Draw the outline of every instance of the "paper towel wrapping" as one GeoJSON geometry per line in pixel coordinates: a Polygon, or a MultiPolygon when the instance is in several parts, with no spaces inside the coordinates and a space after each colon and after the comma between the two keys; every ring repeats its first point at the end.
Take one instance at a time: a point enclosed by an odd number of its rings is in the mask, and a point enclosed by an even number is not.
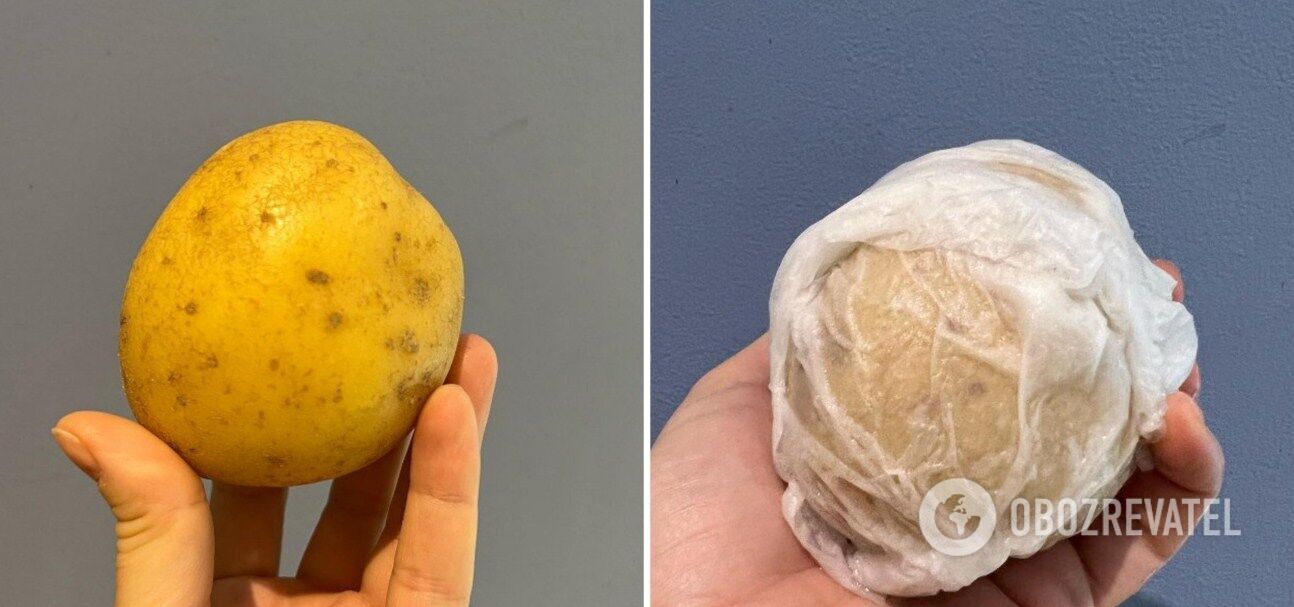
{"type": "Polygon", "coordinates": [[[775,464],[787,484],[783,512],[800,541],[838,582],[856,591],[911,596],[957,589],[996,569],[1009,557],[1028,556],[1062,538],[1060,534],[1015,536],[1004,522],[1011,499],[1111,498],[1129,475],[1136,450],[1161,429],[1165,398],[1186,379],[1198,348],[1191,315],[1170,297],[1175,280],[1152,264],[1136,243],[1118,197],[1102,180],[1057,154],[1026,142],[993,140],[932,153],[901,166],[806,231],[792,244],[779,269],[769,301],[775,464]],[[918,529],[918,507],[929,488],[948,478],[968,478],[988,490],[1000,521],[985,546],[972,554],[952,557],[933,549],[918,529]]]}

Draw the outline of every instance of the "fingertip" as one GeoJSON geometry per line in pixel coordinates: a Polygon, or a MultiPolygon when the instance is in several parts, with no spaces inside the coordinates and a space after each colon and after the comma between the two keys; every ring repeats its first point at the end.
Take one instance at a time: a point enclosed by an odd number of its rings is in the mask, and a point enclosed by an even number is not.
{"type": "Polygon", "coordinates": [[[476,432],[476,418],[470,397],[462,387],[456,384],[445,384],[438,388],[430,397],[419,418],[415,435],[415,443],[419,434],[428,437],[434,442],[457,439],[462,435],[469,434],[474,437],[476,432]]]}
{"type": "Polygon", "coordinates": [[[1152,263],[1172,276],[1176,282],[1172,294],[1172,300],[1180,303],[1184,301],[1184,281],[1179,267],[1173,262],[1166,259],[1157,259],[1152,263]]]}
{"type": "Polygon", "coordinates": [[[85,410],[87,411],[77,411],[64,415],[53,427],[78,436],[83,432],[89,432],[104,426],[115,426],[121,423],[130,423],[129,421],[114,415],[102,412],[85,410]]]}
{"type": "Polygon", "coordinates": [[[446,381],[450,383],[461,384],[466,377],[488,377],[492,380],[497,374],[498,365],[497,354],[491,343],[482,336],[468,333],[461,336],[458,345],[451,370],[446,381]]]}
{"type": "Polygon", "coordinates": [[[442,408],[448,406],[452,403],[466,405],[470,406],[470,398],[466,392],[460,385],[447,383],[436,389],[429,398],[428,402],[428,406],[436,405],[442,408]]]}
{"type": "Polygon", "coordinates": [[[1197,398],[1202,384],[1201,372],[1198,363],[1193,367],[1188,377],[1183,383],[1180,390],[1192,398],[1197,398]]]}
{"type": "Polygon", "coordinates": [[[497,354],[492,344],[485,337],[475,334],[466,334],[464,341],[465,349],[472,355],[471,358],[480,363],[486,364],[490,366],[497,366],[497,354]]]}
{"type": "Polygon", "coordinates": [[[1203,412],[1189,395],[1178,391],[1168,397],[1164,420],[1165,430],[1161,440],[1151,445],[1156,467],[1164,476],[1186,489],[1211,496],[1217,494],[1220,488],[1225,463],[1220,444],[1205,423],[1203,412]]]}
{"type": "Polygon", "coordinates": [[[1163,258],[1157,258],[1152,262],[1157,266],[1173,275],[1176,279],[1180,275],[1180,271],[1177,265],[1170,260],[1163,258]]]}
{"type": "MultiPolygon", "coordinates": [[[[1188,416],[1195,422],[1203,426],[1205,423],[1204,414],[1196,399],[1191,395],[1183,391],[1179,391],[1168,395],[1166,398],[1166,416],[1173,413],[1188,416]]],[[[1207,430],[1207,426],[1203,429],[1207,430]]]]}
{"type": "Polygon", "coordinates": [[[52,431],[56,440],[62,435],[74,437],[86,452],[93,454],[94,459],[116,459],[115,452],[135,453],[140,452],[155,452],[162,447],[177,458],[170,448],[147,430],[136,423],[109,413],[99,412],[73,412],[63,416],[54,427],[52,431]]]}
{"type": "Polygon", "coordinates": [[[69,460],[88,476],[97,481],[100,474],[100,466],[93,454],[76,435],[56,426],[51,429],[51,435],[58,446],[69,460]]]}
{"type": "Polygon", "coordinates": [[[119,416],[99,411],[78,411],[64,416],[54,427],[75,435],[95,451],[109,451],[143,455],[155,458],[167,454],[179,460],[178,454],[159,438],[137,423],[119,416]]]}
{"type": "Polygon", "coordinates": [[[483,434],[487,425],[492,405],[492,401],[497,381],[498,366],[497,355],[492,345],[483,337],[473,334],[464,334],[460,339],[451,369],[446,379],[446,384],[456,385],[464,390],[474,410],[478,434],[483,434]]]}

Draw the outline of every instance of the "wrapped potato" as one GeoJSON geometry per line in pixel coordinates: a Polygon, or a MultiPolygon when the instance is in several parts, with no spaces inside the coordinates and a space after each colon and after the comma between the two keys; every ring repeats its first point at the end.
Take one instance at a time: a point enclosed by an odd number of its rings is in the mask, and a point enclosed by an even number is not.
{"type": "MultiPolygon", "coordinates": [[[[1026,557],[1065,537],[1063,532],[1014,534],[1006,521],[1011,500],[1111,498],[1129,475],[1139,447],[1161,429],[1165,398],[1189,375],[1197,348],[1191,314],[1170,299],[1175,280],[1154,266],[1136,243],[1117,195],[1107,185],[1077,165],[1045,149],[1020,141],[986,141],[933,153],[904,165],[803,233],[785,255],[772,289],[770,325],[775,464],[787,484],[783,512],[800,541],[839,583],[856,591],[911,596],[961,588],[1000,566],[1008,557],[1026,557]],[[980,523],[999,521],[981,532],[982,546],[965,555],[941,551],[922,534],[922,500],[932,488],[949,479],[967,479],[985,490],[980,523]]],[[[964,532],[945,523],[941,528],[951,538],[964,532]]]]}

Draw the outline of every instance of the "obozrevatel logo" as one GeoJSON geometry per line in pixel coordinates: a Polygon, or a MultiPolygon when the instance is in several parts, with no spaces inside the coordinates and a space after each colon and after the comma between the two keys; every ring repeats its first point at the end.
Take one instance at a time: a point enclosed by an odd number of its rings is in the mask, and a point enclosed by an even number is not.
{"type": "Polygon", "coordinates": [[[963,478],[952,478],[938,483],[925,494],[919,509],[919,525],[925,539],[935,550],[950,556],[964,556],[974,553],[984,546],[993,534],[997,520],[996,509],[988,492],[981,486],[973,481],[963,478]]]}

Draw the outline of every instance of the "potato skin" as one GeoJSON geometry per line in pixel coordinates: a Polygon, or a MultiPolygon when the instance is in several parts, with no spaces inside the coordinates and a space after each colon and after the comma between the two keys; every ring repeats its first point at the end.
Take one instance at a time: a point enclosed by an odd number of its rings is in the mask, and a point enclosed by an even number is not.
{"type": "Polygon", "coordinates": [[[204,477],[243,486],[288,486],[332,478],[360,468],[389,450],[410,428],[426,396],[444,381],[457,343],[464,294],[462,259],[455,239],[433,207],[402,178],[371,143],[348,129],[322,121],[295,121],[264,127],[228,143],[200,166],[164,210],[134,262],[123,299],[119,350],[125,392],[137,420],[172,446],[204,477]]]}

